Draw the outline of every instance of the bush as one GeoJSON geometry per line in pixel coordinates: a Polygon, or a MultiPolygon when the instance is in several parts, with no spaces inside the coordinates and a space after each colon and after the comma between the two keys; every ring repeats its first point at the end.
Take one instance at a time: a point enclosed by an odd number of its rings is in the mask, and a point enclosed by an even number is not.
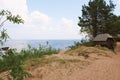
{"type": "Polygon", "coordinates": [[[31,58],[39,58],[45,55],[57,54],[59,51],[59,49],[56,49],[52,48],[47,42],[47,45],[43,46],[44,45],[39,45],[39,48],[33,48],[29,45],[28,44],[28,49],[20,50],[22,51],[18,53],[16,50],[17,49],[9,49],[6,55],[3,56],[1,60],[0,58],[0,65],[1,63],[0,68],[0,72],[6,71],[10,70],[10,74],[9,78],[8,76],[9,80],[22,80],[26,77],[30,77],[31,75],[25,71],[24,67],[21,65],[23,65],[25,60],[31,58]]]}
{"type": "Polygon", "coordinates": [[[1,63],[0,68],[0,72],[1,72],[13,69],[15,66],[19,64],[19,65],[23,65],[23,64],[26,59],[33,58],[39,58],[45,55],[57,54],[59,51],[59,49],[55,49],[51,47],[51,46],[47,44],[48,45],[42,46],[44,45],[39,45],[39,48],[33,48],[29,45],[28,44],[28,49],[20,50],[22,51],[18,53],[16,50],[17,49],[12,49],[8,50],[8,54],[6,54],[6,55],[1,58],[3,59],[0,59],[0,65],[1,63]]]}
{"type": "Polygon", "coordinates": [[[19,64],[15,65],[11,70],[10,74],[9,78],[8,76],[9,80],[24,80],[24,78],[29,77],[33,76],[32,75],[25,71],[24,67],[22,65],[19,64]]]}
{"type": "Polygon", "coordinates": [[[86,46],[92,46],[93,44],[92,45],[93,41],[92,40],[88,40],[82,39],[81,41],[81,45],[86,46]]]}
{"type": "Polygon", "coordinates": [[[10,49],[9,51],[8,49],[8,54],[4,55],[0,61],[0,64],[3,64],[1,65],[0,66],[0,72],[11,69],[15,64],[19,62],[20,58],[19,60],[16,54],[15,49],[10,49]]]}
{"type": "Polygon", "coordinates": [[[74,42],[74,44],[70,46],[67,46],[71,49],[75,49],[77,48],[82,44],[80,42],[74,42]]]}
{"type": "Polygon", "coordinates": [[[93,41],[89,40],[82,39],[81,42],[74,42],[74,44],[68,47],[71,49],[75,49],[79,47],[80,46],[92,46],[92,42],[93,41]]]}
{"type": "Polygon", "coordinates": [[[26,72],[22,65],[23,65],[23,60],[20,54],[15,51],[17,50],[13,49],[9,49],[11,50],[8,50],[8,54],[4,55],[0,61],[0,64],[3,64],[1,65],[0,66],[0,72],[1,72],[10,70],[10,74],[8,78],[10,80],[23,80],[25,76],[26,77],[30,75],[30,74],[26,72]]]}
{"type": "Polygon", "coordinates": [[[49,45],[42,46],[44,45],[39,45],[39,48],[33,48],[29,45],[28,44],[28,49],[27,50],[23,50],[19,53],[22,55],[23,59],[32,58],[36,58],[41,57],[45,55],[57,54],[60,50],[61,49],[57,49],[53,48],[49,45]]]}

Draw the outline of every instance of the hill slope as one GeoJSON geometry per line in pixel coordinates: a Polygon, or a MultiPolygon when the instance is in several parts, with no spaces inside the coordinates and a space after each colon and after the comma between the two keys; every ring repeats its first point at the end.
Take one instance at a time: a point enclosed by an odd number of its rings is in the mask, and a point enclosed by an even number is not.
{"type": "MultiPolygon", "coordinates": [[[[119,77],[120,69],[120,56],[118,51],[117,54],[117,55],[112,52],[112,51],[105,49],[107,50],[91,47],[81,47],[74,50],[69,50],[60,52],[60,53],[55,55],[47,56],[44,59],[48,60],[45,62],[46,61],[42,61],[46,63],[41,65],[35,67],[35,66],[29,69],[33,76],[32,78],[28,78],[25,80],[120,80],[120,75],[119,77]],[[86,55],[83,55],[83,51],[85,53],[86,55]]],[[[117,45],[116,51],[117,51],[120,49],[120,45],[117,45]]]]}
{"type": "MultiPolygon", "coordinates": [[[[33,75],[31,78],[27,78],[24,80],[120,80],[120,75],[119,77],[120,69],[120,43],[117,43],[116,50],[115,48],[116,54],[109,50],[105,48],[99,47],[89,47],[81,46],[76,49],[72,50],[68,50],[62,51],[58,54],[55,54],[47,56],[47,55],[41,58],[32,58],[27,60],[24,64],[25,64],[24,66],[28,72],[29,72],[33,75]]],[[[1,78],[3,75],[4,79],[5,80],[7,80],[6,79],[5,75],[9,72],[5,72],[0,74],[1,78]]]]}

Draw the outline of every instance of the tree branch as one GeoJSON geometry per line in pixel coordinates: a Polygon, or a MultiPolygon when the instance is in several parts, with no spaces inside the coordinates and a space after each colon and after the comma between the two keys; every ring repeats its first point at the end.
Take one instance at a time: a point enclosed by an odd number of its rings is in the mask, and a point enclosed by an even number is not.
{"type": "Polygon", "coordinates": [[[3,16],[0,16],[0,21],[1,21],[3,16]]]}
{"type": "Polygon", "coordinates": [[[5,21],[1,22],[0,26],[0,30],[4,24],[7,20],[8,19],[4,20],[5,21]]]}

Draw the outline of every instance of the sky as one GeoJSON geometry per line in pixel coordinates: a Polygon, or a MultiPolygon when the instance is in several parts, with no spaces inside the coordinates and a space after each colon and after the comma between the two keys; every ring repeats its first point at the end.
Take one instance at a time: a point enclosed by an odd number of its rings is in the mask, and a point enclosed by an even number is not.
{"type": "MultiPolygon", "coordinates": [[[[7,29],[7,31],[11,39],[22,39],[26,40],[31,39],[79,39],[84,38],[85,34],[81,34],[80,31],[80,27],[77,25],[79,21],[78,16],[79,16],[83,15],[81,13],[82,5],[86,4],[90,1],[88,0],[0,0],[0,10],[2,10],[2,9],[11,11],[14,14],[19,14],[25,22],[24,24],[14,24],[9,22],[5,23],[3,27],[7,29]]],[[[114,12],[116,15],[120,15],[120,0],[112,0],[115,5],[116,3],[116,8],[114,12]]],[[[110,0],[104,0],[107,2],[110,0]]]]}

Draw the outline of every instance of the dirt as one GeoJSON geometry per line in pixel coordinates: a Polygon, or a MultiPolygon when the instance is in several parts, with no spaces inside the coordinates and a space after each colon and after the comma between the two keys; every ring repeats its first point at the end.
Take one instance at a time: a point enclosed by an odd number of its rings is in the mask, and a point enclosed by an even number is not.
{"type": "Polygon", "coordinates": [[[94,54],[90,54],[88,58],[86,60],[85,57],[81,56],[76,56],[64,54],[65,51],[60,52],[59,54],[48,56],[45,57],[47,58],[55,58],[59,59],[59,61],[55,61],[50,63],[51,64],[47,64],[43,66],[39,66],[39,67],[32,69],[34,68],[27,70],[34,76],[30,78],[26,78],[25,80],[120,80],[120,43],[118,43],[116,49],[115,48],[116,53],[111,53],[109,57],[107,56],[102,56],[94,54]],[[61,60],[65,60],[65,62],[63,61],[61,60]]]}
{"type": "Polygon", "coordinates": [[[85,69],[81,69],[81,66],[80,68],[79,63],[70,65],[65,66],[67,67],[61,67],[59,64],[58,66],[60,67],[57,67],[56,68],[56,63],[52,64],[55,65],[55,66],[49,66],[45,67],[47,66],[40,68],[38,68],[32,71],[32,72],[34,76],[33,78],[27,79],[25,80],[120,80],[120,73],[119,75],[120,71],[120,55],[119,57],[117,56],[116,56],[112,58],[107,58],[101,59],[96,61],[90,65],[89,64],[86,68],[85,66],[85,69]],[[41,72],[42,71],[44,72],[41,72]]]}
{"type": "Polygon", "coordinates": [[[115,55],[113,52],[113,54],[109,56],[111,57],[99,56],[95,54],[88,55],[91,56],[88,59],[80,58],[80,56],[72,56],[64,54],[63,54],[65,51],[60,52],[60,54],[53,55],[50,57],[56,57],[62,59],[79,59],[81,60],[80,62],[68,63],[70,62],[68,62],[64,64],[58,64],[58,62],[54,62],[50,64],[43,67],[39,67],[33,70],[31,70],[31,72],[33,75],[33,77],[32,78],[28,78],[25,80],[120,80],[120,73],[119,75],[120,71],[120,43],[118,46],[117,44],[116,51],[115,49],[116,53],[115,55]],[[83,62],[85,61],[83,60],[88,60],[88,63],[86,64],[81,64],[81,62],[82,60],[83,62]]]}

